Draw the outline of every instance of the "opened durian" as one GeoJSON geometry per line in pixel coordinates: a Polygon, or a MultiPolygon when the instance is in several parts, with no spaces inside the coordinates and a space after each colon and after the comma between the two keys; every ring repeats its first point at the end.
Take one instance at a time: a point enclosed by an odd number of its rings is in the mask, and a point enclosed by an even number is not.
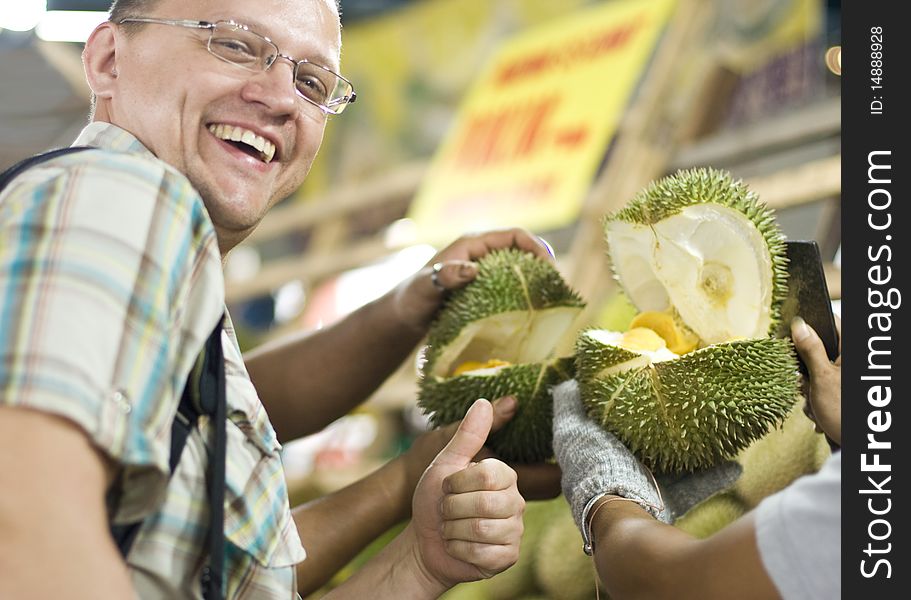
{"type": "Polygon", "coordinates": [[[488,445],[504,459],[519,462],[536,462],[552,456],[552,401],[549,394],[550,387],[572,377],[573,365],[570,348],[565,357],[554,356],[562,339],[575,333],[570,329],[584,305],[578,295],[567,286],[553,265],[530,254],[513,249],[494,251],[478,261],[478,276],[472,283],[450,295],[430,329],[419,384],[418,405],[429,414],[434,425],[445,424],[462,418],[470,405],[478,398],[493,400],[505,395],[514,395],[518,401],[517,413],[505,427],[491,436],[488,445]]]}
{"type": "Polygon", "coordinates": [[[798,395],[799,376],[791,341],[770,337],[778,326],[780,306],[786,295],[787,274],[784,245],[772,213],[740,182],[734,182],[728,174],[709,169],[697,169],[666,177],[639,193],[628,206],[604,219],[610,258],[621,287],[639,311],[627,332],[588,330],[577,339],[577,374],[584,403],[592,417],[621,439],[647,466],[663,472],[689,471],[710,466],[732,457],[785,418],[798,395]]]}

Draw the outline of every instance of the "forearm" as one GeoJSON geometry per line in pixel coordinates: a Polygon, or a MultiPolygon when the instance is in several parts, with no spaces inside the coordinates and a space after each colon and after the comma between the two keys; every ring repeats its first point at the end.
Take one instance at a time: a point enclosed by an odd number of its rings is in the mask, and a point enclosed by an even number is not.
{"type": "Polygon", "coordinates": [[[321,330],[298,335],[263,346],[245,356],[246,367],[280,439],[289,440],[316,432],[362,403],[404,360],[422,337],[423,332],[404,324],[393,308],[395,289],[388,294],[356,311],[341,321],[321,330]]]}
{"type": "Polygon", "coordinates": [[[410,524],[406,529],[361,569],[327,595],[326,599],[371,598],[392,598],[404,600],[416,600],[433,599],[438,597],[448,588],[431,576],[423,566],[418,551],[414,533],[410,524]]]}
{"type": "Polygon", "coordinates": [[[705,600],[736,598],[745,600],[778,598],[777,592],[764,570],[759,555],[751,516],[740,519],[712,537],[699,540],[670,525],[657,521],[633,502],[615,501],[599,508],[592,519],[596,568],[610,595],[614,600],[644,599],[705,600]]]}
{"type": "Polygon", "coordinates": [[[398,523],[409,517],[414,483],[410,482],[404,459],[399,458],[391,461],[370,475],[339,491],[295,508],[292,512],[301,540],[307,552],[307,559],[297,567],[299,592],[305,597],[324,584],[373,540],[398,523]]]}

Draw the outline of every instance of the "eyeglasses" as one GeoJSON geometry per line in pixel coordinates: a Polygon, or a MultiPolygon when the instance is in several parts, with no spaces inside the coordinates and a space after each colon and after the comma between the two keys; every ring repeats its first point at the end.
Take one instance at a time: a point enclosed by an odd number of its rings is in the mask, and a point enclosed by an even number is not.
{"type": "Polygon", "coordinates": [[[330,69],[305,59],[297,60],[280,52],[276,44],[268,38],[252,31],[249,27],[229,20],[214,22],[187,20],[174,20],[145,17],[131,17],[118,20],[118,24],[131,23],[145,23],[169,25],[210,31],[207,48],[210,53],[221,60],[254,72],[267,71],[279,58],[287,60],[293,65],[293,80],[296,94],[328,114],[341,114],[348,105],[356,100],[356,94],[350,82],[330,69]]]}

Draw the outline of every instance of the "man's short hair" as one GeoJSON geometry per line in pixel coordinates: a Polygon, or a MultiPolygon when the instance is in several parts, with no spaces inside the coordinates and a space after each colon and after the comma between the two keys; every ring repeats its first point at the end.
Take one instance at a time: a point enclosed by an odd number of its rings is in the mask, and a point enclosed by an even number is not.
{"type": "MultiPolygon", "coordinates": [[[[159,0],[113,0],[112,4],[109,11],[109,19],[115,23],[121,19],[126,17],[147,14],[159,0]]],[[[341,14],[341,0],[332,0],[338,13],[341,14]]]]}
{"type": "Polygon", "coordinates": [[[159,0],[113,0],[109,12],[110,20],[116,23],[122,18],[147,14],[159,0]]]}

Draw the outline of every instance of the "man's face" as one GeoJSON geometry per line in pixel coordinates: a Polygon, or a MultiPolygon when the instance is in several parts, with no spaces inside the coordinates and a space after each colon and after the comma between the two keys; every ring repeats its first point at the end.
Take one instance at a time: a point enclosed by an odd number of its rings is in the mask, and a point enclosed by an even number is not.
{"type": "MultiPolygon", "coordinates": [[[[297,96],[292,82],[292,63],[279,59],[267,72],[252,72],[218,59],[205,49],[209,31],[147,23],[132,37],[122,35],[117,57],[117,91],[111,99],[109,120],[136,135],[155,155],[185,174],[202,196],[217,231],[222,253],[239,243],[258,224],[270,207],[300,186],[308,172],[322,140],[326,119],[324,112],[297,96]],[[254,135],[253,144],[265,147],[264,153],[250,145],[225,139],[248,131],[254,135]],[[271,143],[276,148],[273,158],[267,161],[271,143]]],[[[306,59],[339,71],[340,34],[338,17],[333,0],[193,0],[160,0],[146,17],[213,21],[234,20],[275,41],[281,53],[297,59],[306,59]]]]}

